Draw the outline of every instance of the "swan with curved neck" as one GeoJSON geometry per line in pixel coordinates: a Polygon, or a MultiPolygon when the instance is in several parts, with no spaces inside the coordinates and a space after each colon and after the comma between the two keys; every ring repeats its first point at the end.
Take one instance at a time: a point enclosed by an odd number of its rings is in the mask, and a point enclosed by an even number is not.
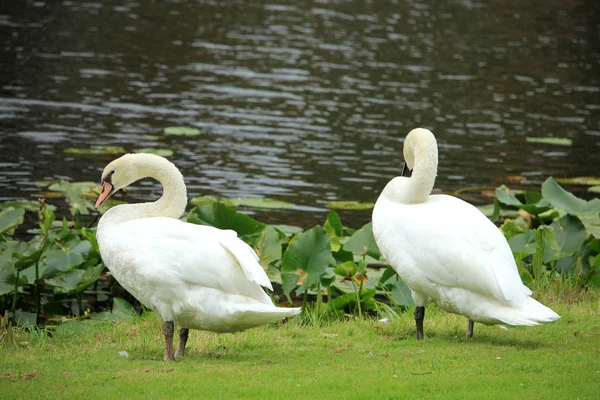
{"type": "Polygon", "coordinates": [[[431,195],[437,173],[438,159],[437,141],[428,129],[418,128],[410,131],[405,140],[403,152],[406,164],[402,176],[395,177],[386,185],[377,201],[373,211],[373,230],[376,241],[382,254],[409,287],[416,306],[415,315],[417,339],[424,339],[423,324],[426,304],[430,298],[440,307],[450,312],[466,316],[469,320],[467,336],[472,337],[474,321],[486,324],[535,325],[560,318],[556,313],[530,297],[532,293],[521,281],[510,247],[500,230],[475,207],[453,196],[441,195],[431,195]]]}
{"type": "Polygon", "coordinates": [[[154,178],[163,185],[163,194],[156,202],[118,205],[107,211],[98,222],[97,239],[103,261],[118,282],[144,305],[158,313],[164,321],[165,361],[184,355],[189,329],[198,329],[219,332],[236,332],[298,314],[301,309],[276,307],[262,287],[273,288],[253,249],[237,237],[234,231],[187,223],[177,219],[184,213],[187,202],[185,182],[179,170],[165,158],[149,154],[127,154],[107,164],[102,174],[102,189],[96,204],[96,209],[116,192],[142,178],[154,178]],[[177,353],[173,351],[174,324],[181,325],[177,353]]]}

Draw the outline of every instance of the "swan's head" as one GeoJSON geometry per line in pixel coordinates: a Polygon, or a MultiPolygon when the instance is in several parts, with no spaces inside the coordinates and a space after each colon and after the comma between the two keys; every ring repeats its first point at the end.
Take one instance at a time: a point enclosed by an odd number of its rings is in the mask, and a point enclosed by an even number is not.
{"type": "Polygon", "coordinates": [[[422,128],[417,128],[410,131],[406,137],[404,142],[403,153],[408,171],[404,168],[402,176],[410,176],[415,164],[416,158],[424,158],[427,156],[432,157],[435,149],[435,158],[437,161],[437,143],[433,134],[430,130],[422,128]]]}
{"type": "Polygon", "coordinates": [[[101,180],[102,184],[101,193],[98,198],[95,207],[97,208],[117,191],[125,187],[142,178],[140,174],[139,168],[137,168],[136,157],[142,156],[140,154],[126,154],[109,163],[104,169],[101,180]]]}

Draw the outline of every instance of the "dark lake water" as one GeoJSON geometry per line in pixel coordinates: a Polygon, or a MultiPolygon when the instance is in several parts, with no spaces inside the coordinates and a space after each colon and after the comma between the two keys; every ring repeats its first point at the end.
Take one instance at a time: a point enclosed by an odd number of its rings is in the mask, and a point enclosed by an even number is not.
{"type": "MultiPolygon", "coordinates": [[[[121,146],[129,150],[151,147],[174,149],[172,159],[184,172],[190,196],[269,197],[297,203],[293,210],[261,213],[261,218],[309,226],[326,216],[325,203],[334,200],[374,201],[387,181],[401,171],[403,138],[413,127],[424,126],[436,133],[440,148],[440,167],[436,188],[447,193],[469,186],[498,186],[514,175],[527,179],[519,185],[537,189],[546,177],[599,176],[600,163],[600,3],[596,1],[378,1],[48,1],[0,1],[0,200],[27,198],[39,191],[33,181],[55,179],[99,181],[101,170],[115,155],[76,155],[63,153],[69,147],[121,146]],[[198,128],[203,134],[193,137],[162,136],[164,127],[185,126],[198,128]],[[572,138],[572,146],[527,143],[527,136],[572,138]]],[[[157,185],[139,184],[131,197],[146,200],[160,194],[157,185]]],[[[368,221],[369,211],[346,214],[356,224],[368,221]]]]}

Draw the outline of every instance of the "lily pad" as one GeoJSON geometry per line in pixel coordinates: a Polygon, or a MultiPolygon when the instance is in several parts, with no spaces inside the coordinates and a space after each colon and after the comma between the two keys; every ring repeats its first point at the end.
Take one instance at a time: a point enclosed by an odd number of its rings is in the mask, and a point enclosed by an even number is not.
{"type": "Polygon", "coordinates": [[[592,186],[588,188],[588,191],[591,192],[596,193],[600,193],[600,185],[596,186],[592,186]]]}
{"type": "Polygon", "coordinates": [[[596,177],[576,177],[572,178],[556,178],[556,181],[563,184],[584,185],[592,186],[595,185],[600,185],[600,178],[596,177]]]}
{"type": "Polygon", "coordinates": [[[164,133],[168,135],[193,136],[195,136],[201,134],[200,130],[193,128],[181,126],[172,126],[174,127],[170,127],[164,128],[164,133]]]}
{"type": "Polygon", "coordinates": [[[137,149],[133,151],[136,153],[144,153],[153,154],[164,157],[169,157],[173,155],[174,153],[172,150],[163,148],[144,148],[140,149],[137,149]]]}
{"type": "Polygon", "coordinates": [[[64,150],[65,153],[72,154],[88,155],[109,154],[122,154],[127,152],[123,147],[117,146],[99,146],[98,148],[92,149],[68,148],[64,150]]]}
{"type": "Polygon", "coordinates": [[[569,146],[572,144],[572,140],[568,138],[540,137],[527,137],[527,142],[534,143],[541,143],[559,145],[565,146],[569,146]]]}
{"type": "Polygon", "coordinates": [[[243,206],[259,208],[280,209],[291,208],[295,204],[283,201],[267,198],[230,198],[229,201],[235,206],[243,206]]]}
{"type": "Polygon", "coordinates": [[[354,210],[365,210],[374,208],[374,203],[366,202],[362,203],[357,201],[333,201],[326,204],[325,207],[331,209],[354,210]]]}
{"type": "Polygon", "coordinates": [[[294,207],[293,203],[267,198],[219,198],[211,196],[201,196],[199,197],[195,197],[189,200],[190,204],[200,206],[210,204],[217,202],[223,203],[229,207],[237,207],[242,206],[258,208],[279,209],[284,209],[294,207]]]}
{"type": "Polygon", "coordinates": [[[161,137],[157,135],[144,135],[143,137],[148,140],[159,140],[161,137]]]}

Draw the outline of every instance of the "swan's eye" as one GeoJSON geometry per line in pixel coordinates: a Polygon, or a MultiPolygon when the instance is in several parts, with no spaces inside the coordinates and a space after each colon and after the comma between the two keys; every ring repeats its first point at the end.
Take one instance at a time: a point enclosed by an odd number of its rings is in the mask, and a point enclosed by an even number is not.
{"type": "Polygon", "coordinates": [[[115,171],[114,170],[112,171],[105,176],[103,180],[105,182],[111,183],[112,185],[112,177],[115,171]]]}

